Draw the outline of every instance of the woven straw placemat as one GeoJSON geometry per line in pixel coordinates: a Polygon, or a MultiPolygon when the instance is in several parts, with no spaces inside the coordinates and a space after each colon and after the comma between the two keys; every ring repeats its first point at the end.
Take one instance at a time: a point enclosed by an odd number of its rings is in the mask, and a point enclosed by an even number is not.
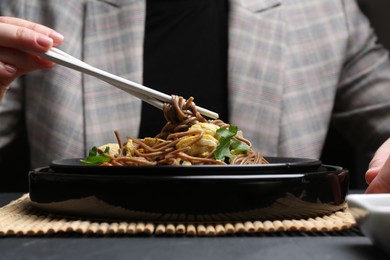
{"type": "Polygon", "coordinates": [[[277,220],[228,222],[218,223],[169,223],[147,222],[139,221],[135,222],[129,221],[100,221],[85,219],[75,219],[62,217],[45,213],[33,207],[27,193],[18,199],[11,202],[0,209],[0,236],[28,236],[75,233],[86,235],[117,235],[121,234],[138,235],[176,235],[199,236],[218,236],[238,234],[268,232],[295,231],[315,232],[320,231],[324,232],[345,230],[350,228],[356,224],[355,220],[347,208],[329,215],[318,216],[314,218],[277,220]]]}

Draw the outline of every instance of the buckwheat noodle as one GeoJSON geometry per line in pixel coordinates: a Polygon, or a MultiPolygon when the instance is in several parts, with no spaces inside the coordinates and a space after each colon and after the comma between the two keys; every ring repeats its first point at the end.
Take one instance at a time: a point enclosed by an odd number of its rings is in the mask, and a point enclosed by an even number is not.
{"type": "MultiPolygon", "coordinates": [[[[164,116],[167,122],[159,134],[152,138],[137,139],[126,136],[126,141],[122,142],[119,132],[115,131],[116,138],[119,146],[118,154],[113,155],[103,154],[111,160],[102,166],[127,165],[137,165],[141,166],[156,165],[206,165],[247,164],[264,164],[268,163],[261,153],[253,151],[251,148],[245,153],[236,155],[235,157],[227,162],[214,159],[214,152],[216,147],[211,146],[208,151],[200,156],[191,154],[191,147],[197,145],[206,135],[205,130],[199,127],[191,130],[191,126],[200,123],[206,123],[214,125],[218,127],[228,127],[230,126],[221,120],[206,120],[197,110],[192,97],[186,100],[182,97],[178,96],[172,96],[171,103],[165,103],[163,109],[164,116]],[[185,145],[180,144],[185,140],[185,145]],[[128,147],[132,148],[130,153],[128,147]]],[[[242,137],[235,136],[234,138],[246,144],[251,147],[250,141],[242,137]]]]}

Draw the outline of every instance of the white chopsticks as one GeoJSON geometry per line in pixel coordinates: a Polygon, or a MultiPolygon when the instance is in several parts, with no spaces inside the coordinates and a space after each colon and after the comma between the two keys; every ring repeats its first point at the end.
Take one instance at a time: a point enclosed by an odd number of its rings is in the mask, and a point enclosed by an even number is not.
{"type": "MultiPolygon", "coordinates": [[[[50,50],[44,53],[32,53],[45,59],[64,66],[87,74],[93,76],[106,82],[134,96],[159,109],[163,109],[163,103],[171,103],[171,96],[150,88],[107,72],[92,66],[60,50],[56,48],[51,48],[50,50]]],[[[197,111],[203,115],[213,119],[216,119],[220,116],[216,113],[207,109],[197,106],[197,111]]]]}

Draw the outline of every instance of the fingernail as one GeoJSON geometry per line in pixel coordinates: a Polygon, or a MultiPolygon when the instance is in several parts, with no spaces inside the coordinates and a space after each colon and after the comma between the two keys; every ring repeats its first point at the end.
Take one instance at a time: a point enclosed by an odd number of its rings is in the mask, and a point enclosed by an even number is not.
{"type": "Polygon", "coordinates": [[[15,74],[17,70],[16,69],[16,68],[10,65],[6,64],[7,65],[4,65],[5,70],[9,73],[11,74],[15,74]]]}
{"type": "Polygon", "coordinates": [[[38,56],[36,56],[34,55],[33,57],[36,63],[41,66],[47,67],[51,67],[55,64],[53,62],[46,60],[38,56]]]}
{"type": "Polygon", "coordinates": [[[53,43],[53,39],[46,36],[40,36],[39,38],[38,36],[37,42],[39,45],[46,48],[47,47],[51,47],[53,43]]]}
{"type": "Polygon", "coordinates": [[[382,166],[383,166],[384,162],[383,160],[376,158],[375,160],[371,160],[371,162],[369,164],[369,168],[378,168],[382,166]]]}
{"type": "Polygon", "coordinates": [[[62,42],[64,38],[65,37],[61,34],[55,31],[52,31],[50,34],[50,36],[53,40],[54,38],[54,41],[58,42],[62,42]]]}

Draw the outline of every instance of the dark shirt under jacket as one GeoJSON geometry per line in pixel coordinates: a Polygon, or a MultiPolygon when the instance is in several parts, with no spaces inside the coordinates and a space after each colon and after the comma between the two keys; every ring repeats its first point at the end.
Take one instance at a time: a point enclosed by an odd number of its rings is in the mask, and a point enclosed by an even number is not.
{"type": "MultiPolygon", "coordinates": [[[[153,88],[170,95],[175,94],[187,98],[193,95],[196,104],[219,113],[221,119],[227,121],[228,116],[227,95],[227,21],[228,5],[226,0],[147,0],[144,48],[144,68],[143,81],[144,85],[153,88]]],[[[159,132],[166,122],[161,111],[143,102],[142,109],[142,117],[139,137],[155,136],[159,132]]]]}

